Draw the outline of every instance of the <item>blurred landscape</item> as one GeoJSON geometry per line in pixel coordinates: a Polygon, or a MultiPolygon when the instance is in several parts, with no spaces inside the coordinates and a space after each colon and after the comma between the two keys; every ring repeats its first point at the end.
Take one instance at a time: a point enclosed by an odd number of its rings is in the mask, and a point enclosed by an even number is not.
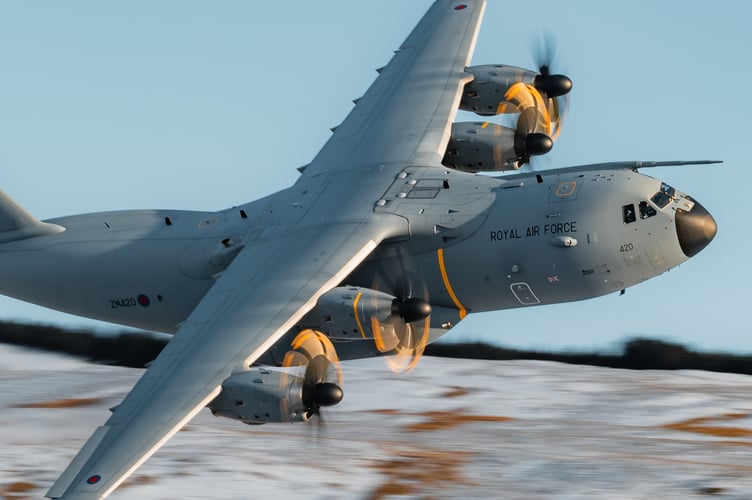
{"type": "MultiPolygon", "coordinates": [[[[691,370],[627,370],[547,361],[454,359],[426,356],[410,374],[392,374],[381,358],[342,362],[345,396],[342,402],[309,423],[249,426],[202,411],[111,495],[112,499],[302,498],[321,499],[470,498],[601,499],[612,500],[714,498],[749,500],[752,489],[752,379],[747,375],[691,370]]],[[[98,425],[102,424],[144,371],[137,369],[91,363],[73,356],[0,343],[0,499],[41,498],[98,425]]],[[[118,364],[125,358],[115,351],[96,351],[85,356],[118,364]]],[[[107,345],[100,337],[65,342],[65,346],[79,344],[79,352],[87,352],[86,342],[107,345]]],[[[135,351],[142,342],[132,339],[135,351]]]]}
{"type": "MultiPolygon", "coordinates": [[[[429,356],[474,359],[499,360],[530,360],[553,361],[571,364],[642,370],[648,369],[665,370],[691,369],[752,375],[752,356],[726,353],[713,353],[696,351],[682,345],[648,338],[635,338],[625,342],[621,351],[616,353],[590,352],[521,350],[478,342],[438,342],[427,346],[425,354],[429,356]]],[[[170,336],[137,331],[127,331],[108,333],[99,333],[88,330],[65,329],[48,325],[38,325],[8,322],[0,322],[0,343],[23,346],[46,351],[62,353],[95,363],[136,368],[142,368],[156,357],[169,340],[170,336]]]]}
{"type": "MultiPolygon", "coordinates": [[[[249,426],[202,412],[117,490],[111,498],[183,499],[273,497],[365,499],[490,497],[574,499],[715,498],[748,499],[752,490],[752,383],[749,357],[695,352],[679,345],[644,339],[628,341],[620,354],[528,352],[480,344],[434,344],[411,374],[392,374],[380,358],[343,362],[345,399],[308,424],[249,426]],[[438,356],[485,358],[481,360],[443,358],[438,356]]],[[[95,428],[109,416],[108,408],[118,404],[142,373],[141,368],[158,354],[170,337],[142,332],[101,333],[13,323],[0,324],[0,499],[41,498],[95,428]]]]}

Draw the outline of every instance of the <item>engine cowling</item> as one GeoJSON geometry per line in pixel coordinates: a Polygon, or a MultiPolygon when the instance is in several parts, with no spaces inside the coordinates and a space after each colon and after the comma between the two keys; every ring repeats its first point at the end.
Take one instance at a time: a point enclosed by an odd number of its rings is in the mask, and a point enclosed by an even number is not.
{"type": "Polygon", "coordinates": [[[373,338],[378,335],[374,330],[374,320],[379,323],[388,321],[396,316],[406,323],[412,323],[427,318],[431,312],[431,306],[427,301],[417,298],[399,299],[392,295],[375,290],[362,287],[345,286],[334,288],[319,298],[316,308],[302,321],[303,325],[325,331],[333,338],[373,338]]]}
{"type": "Polygon", "coordinates": [[[518,112],[517,108],[514,103],[507,100],[505,96],[513,85],[520,82],[532,85],[538,73],[527,69],[506,65],[480,65],[466,68],[466,72],[474,75],[473,80],[466,84],[460,104],[460,109],[484,116],[518,112]]]}
{"type": "Polygon", "coordinates": [[[222,385],[222,392],[208,406],[214,415],[239,420],[248,424],[258,424],[274,422],[302,422],[310,420],[312,414],[303,402],[303,393],[304,377],[294,375],[280,371],[261,368],[254,368],[248,371],[235,374],[226,379],[222,385]]]}
{"type": "Polygon", "coordinates": [[[461,122],[453,124],[451,138],[442,162],[445,166],[459,170],[472,172],[485,171],[503,171],[516,170],[528,161],[530,157],[547,153],[553,147],[553,142],[550,137],[542,133],[533,133],[522,135],[516,130],[512,128],[488,122],[461,122]]]}
{"type": "Polygon", "coordinates": [[[263,367],[252,368],[247,371],[236,373],[223,381],[221,394],[208,405],[214,415],[239,420],[248,424],[257,424],[273,422],[297,422],[306,421],[319,414],[321,408],[338,404],[343,397],[342,376],[338,357],[330,340],[321,332],[307,329],[299,332],[293,340],[282,364],[283,370],[275,370],[263,367]]]}
{"type": "Polygon", "coordinates": [[[460,105],[460,109],[485,116],[519,112],[519,103],[510,97],[510,89],[516,84],[521,83],[536,90],[544,100],[566,95],[572,89],[572,82],[567,76],[558,74],[550,74],[547,68],[540,73],[528,69],[506,65],[480,65],[466,68],[466,72],[473,74],[473,80],[467,83],[464,89],[460,105]]]}

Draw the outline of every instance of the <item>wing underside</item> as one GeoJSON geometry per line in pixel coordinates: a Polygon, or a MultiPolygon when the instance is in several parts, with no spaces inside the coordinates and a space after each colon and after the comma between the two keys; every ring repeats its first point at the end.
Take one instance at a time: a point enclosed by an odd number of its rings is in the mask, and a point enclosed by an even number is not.
{"type": "Polygon", "coordinates": [[[98,428],[46,496],[54,498],[101,498],[107,495],[220,392],[222,382],[233,373],[246,369],[315,306],[319,297],[349,275],[384,239],[409,235],[403,218],[374,213],[374,203],[406,165],[440,166],[464,83],[471,77],[464,72],[472,52],[485,3],[481,0],[456,1],[440,0],[433,5],[357,105],[305,171],[296,187],[304,194],[318,192],[307,213],[294,220],[283,209],[273,222],[276,229],[265,232],[262,240],[250,240],[181,327],[174,337],[105,424],[98,428]],[[346,170],[350,175],[337,175],[346,170]]]}
{"type": "Polygon", "coordinates": [[[287,237],[273,238],[244,249],[202,301],[107,422],[95,432],[68,468],[46,495],[52,498],[100,498],[106,496],[199,411],[219,394],[221,383],[232,373],[245,369],[314,306],[319,296],[337,284],[368,256],[390,229],[389,224],[370,223],[356,224],[352,223],[313,228],[287,237]],[[309,242],[304,248],[299,247],[299,239],[309,242]]]}

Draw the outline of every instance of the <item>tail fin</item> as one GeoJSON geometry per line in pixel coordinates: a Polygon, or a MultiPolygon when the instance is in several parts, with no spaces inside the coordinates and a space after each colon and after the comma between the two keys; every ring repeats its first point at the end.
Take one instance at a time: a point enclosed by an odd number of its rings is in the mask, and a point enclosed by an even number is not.
{"type": "Polygon", "coordinates": [[[15,241],[48,234],[55,234],[66,230],[61,226],[54,224],[42,222],[35,218],[11,199],[0,189],[0,243],[15,241]]]}

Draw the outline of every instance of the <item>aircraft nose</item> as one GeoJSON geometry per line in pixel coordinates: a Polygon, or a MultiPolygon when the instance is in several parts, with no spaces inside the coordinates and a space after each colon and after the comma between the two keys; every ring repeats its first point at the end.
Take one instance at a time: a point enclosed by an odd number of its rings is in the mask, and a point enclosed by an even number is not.
{"type": "Polygon", "coordinates": [[[675,220],[678,238],[680,246],[684,254],[688,257],[694,256],[707,246],[713,239],[717,232],[717,225],[714,219],[702,205],[694,200],[695,204],[691,211],[677,210],[675,220]]]}

